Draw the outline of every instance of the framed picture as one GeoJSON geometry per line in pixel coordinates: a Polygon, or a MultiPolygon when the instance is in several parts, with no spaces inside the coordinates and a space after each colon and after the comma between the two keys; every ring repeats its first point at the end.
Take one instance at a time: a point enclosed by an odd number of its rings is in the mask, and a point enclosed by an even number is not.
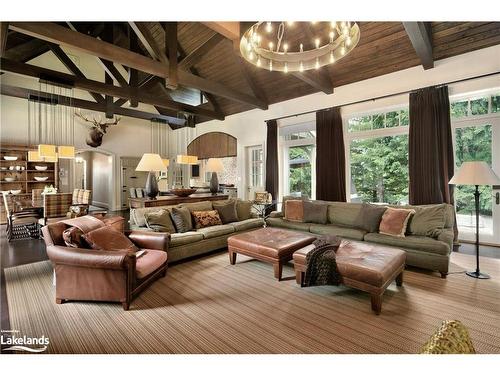
{"type": "Polygon", "coordinates": [[[264,203],[268,201],[268,192],[255,192],[255,202],[264,203]]]}

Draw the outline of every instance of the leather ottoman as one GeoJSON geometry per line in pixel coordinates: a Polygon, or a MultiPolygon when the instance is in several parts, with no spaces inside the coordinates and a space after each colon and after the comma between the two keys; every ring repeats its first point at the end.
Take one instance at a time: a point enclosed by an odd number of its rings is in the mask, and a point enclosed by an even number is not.
{"type": "MultiPolygon", "coordinates": [[[[389,247],[373,244],[346,240],[342,240],[336,255],[337,269],[341,276],[341,280],[342,284],[370,293],[372,310],[378,315],[381,311],[382,299],[383,294],[388,286],[395,280],[398,286],[401,286],[403,281],[403,272],[405,265],[406,255],[405,251],[389,247]]],[[[306,257],[309,252],[314,249],[314,245],[309,245],[293,253],[294,265],[297,283],[303,286],[307,269],[306,257]]]]}
{"type": "Polygon", "coordinates": [[[252,257],[259,260],[273,264],[274,271],[274,275],[278,280],[281,280],[283,264],[291,260],[294,252],[312,243],[316,238],[316,236],[294,231],[276,228],[267,227],[253,231],[235,235],[228,238],[228,248],[230,264],[235,265],[237,253],[252,257]]]}

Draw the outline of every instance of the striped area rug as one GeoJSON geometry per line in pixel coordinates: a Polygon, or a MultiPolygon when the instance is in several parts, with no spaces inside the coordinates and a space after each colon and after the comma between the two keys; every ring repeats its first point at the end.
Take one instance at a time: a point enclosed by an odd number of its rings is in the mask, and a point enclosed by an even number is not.
{"type": "MultiPolygon", "coordinates": [[[[369,294],[344,287],[329,286],[302,288],[295,284],[292,265],[284,268],[285,281],[279,282],[273,278],[273,266],[238,255],[237,265],[230,266],[226,253],[220,253],[173,266],[168,270],[167,276],[156,282],[132,302],[131,311],[123,311],[120,304],[73,302],[55,305],[51,263],[47,261],[5,269],[6,284],[11,328],[30,336],[45,336],[50,338],[49,353],[416,353],[444,319],[459,319],[468,327],[477,351],[481,353],[500,353],[500,260],[481,258],[482,270],[492,276],[492,280],[477,280],[458,273],[449,275],[445,281],[436,274],[407,269],[403,286],[399,289],[394,282],[386,292],[380,317],[371,312],[369,294]]],[[[474,256],[452,253],[452,272],[474,268],[474,256]]]]}

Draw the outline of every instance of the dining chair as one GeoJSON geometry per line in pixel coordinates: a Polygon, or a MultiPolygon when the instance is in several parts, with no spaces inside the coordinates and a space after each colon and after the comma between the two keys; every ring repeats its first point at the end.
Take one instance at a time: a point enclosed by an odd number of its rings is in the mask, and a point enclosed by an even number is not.
{"type": "Polygon", "coordinates": [[[31,210],[21,211],[16,208],[16,196],[12,194],[3,193],[3,199],[5,208],[7,215],[7,229],[6,227],[7,238],[9,242],[13,240],[24,239],[39,238],[39,229],[38,224],[39,216],[38,212],[31,210]]]}

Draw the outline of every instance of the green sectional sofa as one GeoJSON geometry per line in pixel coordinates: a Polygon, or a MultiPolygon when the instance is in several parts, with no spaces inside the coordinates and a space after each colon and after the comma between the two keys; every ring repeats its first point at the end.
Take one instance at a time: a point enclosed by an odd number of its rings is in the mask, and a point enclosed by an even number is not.
{"type": "MultiPolygon", "coordinates": [[[[252,217],[226,224],[208,227],[183,233],[171,233],[168,252],[169,262],[173,262],[227,247],[227,238],[234,234],[252,230],[263,227],[264,223],[264,219],[253,216],[252,217]]],[[[135,230],[142,230],[146,231],[151,230],[147,226],[144,214],[148,212],[175,207],[188,207],[192,211],[198,210],[203,211],[213,210],[212,201],[204,201],[206,202],[186,203],[173,206],[140,208],[130,209],[130,229],[135,230]]]]}
{"type": "Polygon", "coordinates": [[[443,278],[448,274],[450,254],[453,248],[454,234],[453,230],[454,222],[454,207],[448,204],[413,206],[390,206],[392,207],[414,209],[416,212],[410,219],[405,237],[397,237],[364,230],[359,224],[362,219],[363,211],[363,203],[326,202],[321,202],[328,205],[327,214],[327,224],[288,221],[283,218],[283,213],[275,210],[266,221],[268,226],[278,227],[321,235],[336,235],[343,238],[359,241],[365,241],[399,248],[405,250],[407,254],[407,265],[419,267],[440,272],[443,278]],[[426,227],[427,235],[415,234],[418,230],[422,231],[422,226],[426,227]]]}

